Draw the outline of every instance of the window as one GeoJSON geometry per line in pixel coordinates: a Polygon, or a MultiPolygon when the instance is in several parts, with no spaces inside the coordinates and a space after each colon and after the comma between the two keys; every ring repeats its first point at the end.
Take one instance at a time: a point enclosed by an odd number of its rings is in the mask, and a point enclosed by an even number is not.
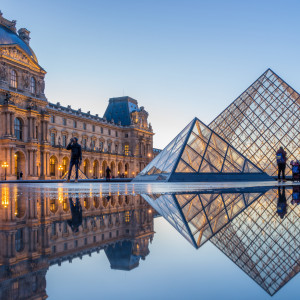
{"type": "Polygon", "coordinates": [[[10,82],[10,86],[14,88],[17,88],[17,74],[15,70],[11,70],[10,82]]]}
{"type": "Polygon", "coordinates": [[[99,150],[102,151],[103,151],[103,141],[100,141],[99,144],[99,150]]]}
{"type": "Polygon", "coordinates": [[[103,128],[102,127],[100,128],[101,134],[103,134],[103,128]]]}
{"type": "Polygon", "coordinates": [[[115,135],[116,133],[116,137],[118,137],[118,132],[116,130],[115,135]]]}
{"type": "Polygon", "coordinates": [[[118,144],[115,144],[115,153],[118,153],[118,144]]]}
{"type": "Polygon", "coordinates": [[[95,132],[95,125],[92,126],[92,131],[95,132]]]}
{"type": "Polygon", "coordinates": [[[23,137],[23,129],[22,122],[19,118],[15,118],[14,123],[14,127],[15,135],[16,139],[22,141],[23,137]]]}
{"type": "Polygon", "coordinates": [[[68,244],[66,243],[64,243],[64,250],[67,250],[68,248],[68,244]]]}
{"type": "Polygon", "coordinates": [[[67,124],[67,119],[65,118],[63,118],[63,125],[66,126],[67,124]]]}
{"type": "Polygon", "coordinates": [[[128,138],[128,133],[125,133],[125,138],[128,138]]]}
{"type": "Polygon", "coordinates": [[[56,161],[54,157],[53,157],[51,158],[50,159],[50,176],[55,176],[56,166],[56,161]]]}
{"type": "Polygon", "coordinates": [[[15,234],[15,248],[16,252],[21,252],[24,248],[24,243],[23,236],[24,238],[23,230],[21,227],[20,230],[19,228],[15,234]]]}
{"type": "Polygon", "coordinates": [[[73,123],[73,127],[76,128],[77,128],[77,123],[74,119],[73,123]]]}
{"type": "Polygon", "coordinates": [[[129,154],[129,145],[125,145],[124,148],[124,152],[127,157],[129,154]]]}
{"type": "Polygon", "coordinates": [[[67,146],[67,136],[66,135],[62,135],[62,146],[65,147],[67,146]]]}
{"type": "Polygon", "coordinates": [[[51,123],[55,123],[55,116],[52,115],[51,118],[51,123]]]}
{"type": "Polygon", "coordinates": [[[83,123],[83,129],[86,130],[86,123],[83,123]]]}
{"type": "Polygon", "coordinates": [[[108,129],[108,135],[111,135],[111,129],[108,129]]]}
{"type": "Polygon", "coordinates": [[[129,211],[126,211],[125,214],[125,222],[128,223],[130,222],[130,215],[129,211]]]}
{"type": "Polygon", "coordinates": [[[54,146],[55,146],[55,139],[56,137],[54,132],[51,132],[51,145],[54,146]]]}
{"type": "Polygon", "coordinates": [[[111,143],[108,143],[108,151],[110,154],[111,150],[111,143]]]}
{"type": "Polygon", "coordinates": [[[83,148],[86,148],[87,146],[87,139],[85,138],[83,138],[82,141],[83,148]]]}
{"type": "Polygon", "coordinates": [[[34,94],[36,93],[36,82],[34,78],[35,77],[31,77],[30,82],[30,92],[34,94]]]}
{"type": "Polygon", "coordinates": [[[92,140],[91,143],[91,147],[94,151],[95,149],[95,145],[96,141],[94,140],[92,140]]]}

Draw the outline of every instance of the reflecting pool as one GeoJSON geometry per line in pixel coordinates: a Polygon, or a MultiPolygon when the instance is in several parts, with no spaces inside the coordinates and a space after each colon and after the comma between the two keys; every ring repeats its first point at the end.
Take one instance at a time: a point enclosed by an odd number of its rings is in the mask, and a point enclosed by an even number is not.
{"type": "Polygon", "coordinates": [[[0,184],[0,299],[101,299],[258,299],[298,299],[300,261],[299,248],[300,185],[274,187],[270,183],[252,184],[159,184],[73,183],[67,184],[0,184]]]}

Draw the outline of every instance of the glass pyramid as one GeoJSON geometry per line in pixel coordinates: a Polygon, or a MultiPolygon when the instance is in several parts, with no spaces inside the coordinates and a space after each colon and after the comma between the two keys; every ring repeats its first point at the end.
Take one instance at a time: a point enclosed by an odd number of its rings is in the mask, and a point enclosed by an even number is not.
{"type": "Polygon", "coordinates": [[[271,178],[235,149],[198,119],[196,118],[174,139],[133,181],[150,180],[181,181],[236,181],[243,180],[247,181],[270,180],[271,178]]]}
{"type": "Polygon", "coordinates": [[[183,236],[194,246],[198,248],[202,245],[225,226],[247,207],[263,195],[269,188],[262,188],[258,191],[248,192],[240,192],[227,190],[218,192],[206,192],[185,193],[151,194],[142,194],[142,197],[183,236]]]}
{"type": "MultiPolygon", "coordinates": [[[[262,170],[273,177],[277,172],[277,166],[275,157],[275,153],[281,145],[287,152],[288,161],[299,159],[300,155],[300,102],[299,94],[270,69],[264,73],[208,126],[213,130],[262,170]]],[[[286,174],[290,175],[292,174],[289,163],[287,163],[286,174]]]]}
{"type": "Polygon", "coordinates": [[[217,247],[265,290],[272,296],[300,271],[299,263],[300,259],[300,242],[299,238],[300,228],[300,205],[292,205],[292,189],[286,189],[280,193],[284,193],[287,205],[286,215],[281,219],[277,213],[278,193],[273,189],[268,191],[254,202],[214,236],[209,240],[217,247]]]}

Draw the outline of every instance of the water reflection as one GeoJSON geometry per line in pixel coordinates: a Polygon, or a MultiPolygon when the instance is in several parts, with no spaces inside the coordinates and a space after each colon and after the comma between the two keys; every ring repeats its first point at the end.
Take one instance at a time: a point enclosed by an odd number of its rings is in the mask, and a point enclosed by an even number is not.
{"type": "Polygon", "coordinates": [[[33,297],[46,298],[46,274],[50,266],[57,265],[103,250],[110,264],[111,269],[129,271],[138,267],[141,261],[149,255],[149,244],[154,236],[154,217],[161,215],[196,248],[200,248],[205,242],[210,241],[268,293],[273,295],[300,271],[299,238],[300,186],[289,188],[280,187],[276,189],[265,187],[242,189],[204,190],[196,192],[148,193],[148,188],[141,194],[121,194],[112,190],[107,193],[84,192],[59,188],[56,193],[46,193],[40,190],[3,186],[1,190],[0,221],[0,299],[27,299],[33,297]]]}
{"type": "Polygon", "coordinates": [[[34,193],[26,189],[17,191],[5,186],[2,191],[0,211],[0,238],[1,242],[0,253],[0,299],[28,299],[32,297],[42,299],[46,299],[46,273],[50,266],[56,264],[60,265],[65,261],[72,262],[72,259],[104,250],[112,268],[120,270],[131,270],[139,266],[140,259],[145,259],[149,252],[149,243],[153,238],[153,211],[148,203],[138,195],[88,196],[59,190],[56,197],[50,197],[44,194],[34,193]]]}

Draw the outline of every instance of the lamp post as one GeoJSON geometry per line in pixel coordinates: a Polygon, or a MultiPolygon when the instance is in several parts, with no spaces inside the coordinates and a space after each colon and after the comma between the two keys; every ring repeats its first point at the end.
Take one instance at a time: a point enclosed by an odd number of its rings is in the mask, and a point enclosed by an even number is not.
{"type": "Polygon", "coordinates": [[[63,168],[60,164],[58,168],[58,169],[61,173],[61,176],[59,177],[62,177],[62,174],[63,168]]]}
{"type": "Polygon", "coordinates": [[[4,167],[5,173],[5,182],[6,180],[7,171],[6,171],[8,167],[9,166],[7,162],[3,162],[2,167],[3,169],[4,167]]]}

